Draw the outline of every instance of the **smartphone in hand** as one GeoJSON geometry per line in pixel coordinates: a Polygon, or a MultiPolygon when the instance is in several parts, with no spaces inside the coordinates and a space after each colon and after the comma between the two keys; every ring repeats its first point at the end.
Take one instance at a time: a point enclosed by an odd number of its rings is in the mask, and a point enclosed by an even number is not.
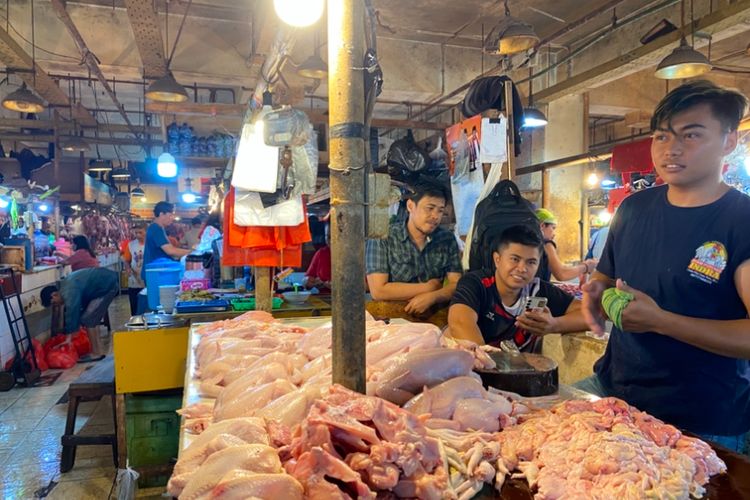
{"type": "Polygon", "coordinates": [[[546,307],[547,303],[547,297],[528,297],[526,302],[525,309],[527,311],[533,311],[542,310],[546,307]]]}

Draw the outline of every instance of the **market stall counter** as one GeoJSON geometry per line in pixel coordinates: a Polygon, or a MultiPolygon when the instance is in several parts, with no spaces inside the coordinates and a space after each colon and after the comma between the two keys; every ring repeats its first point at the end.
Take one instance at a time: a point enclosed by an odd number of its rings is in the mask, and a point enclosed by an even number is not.
{"type": "MultiPolygon", "coordinates": [[[[631,471],[630,463],[615,452],[643,450],[630,473],[602,469],[592,475],[614,483],[614,493],[625,481],[635,494],[649,491],[662,498],[668,491],[673,498],[750,498],[750,459],[694,439],[617,399],[596,397],[563,384],[556,395],[543,398],[527,398],[482,388],[473,377],[449,375],[445,382],[416,387],[421,380],[406,381],[421,370],[412,361],[446,355],[461,361],[468,356],[468,374],[483,358],[477,351],[445,341],[434,326],[395,320],[389,325],[378,321],[367,322],[368,354],[368,369],[373,396],[362,396],[330,383],[330,320],[323,318],[298,318],[273,321],[263,313],[252,313],[236,321],[193,325],[189,334],[178,460],[167,490],[174,496],[204,488],[263,497],[260,484],[269,481],[287,486],[290,498],[305,498],[324,481],[327,488],[366,492],[390,490],[397,497],[437,497],[429,493],[455,493],[458,498],[550,499],[549,473],[538,475],[545,466],[552,468],[555,456],[566,471],[576,468],[566,461],[581,443],[595,447],[580,456],[587,457],[600,453],[601,463],[619,463],[631,471]],[[379,445],[399,454],[408,450],[397,443],[404,439],[421,450],[418,467],[425,467],[418,486],[404,463],[394,461],[388,476],[373,475],[367,456],[380,456],[379,445]],[[506,407],[498,431],[461,427],[461,420],[475,418],[477,398],[484,398],[485,411],[496,402],[506,407]],[[562,440],[547,464],[537,465],[533,448],[547,444],[546,434],[562,440]],[[267,471],[258,471],[257,453],[268,453],[267,471]],[[593,419],[606,425],[602,429],[585,425],[593,419]],[[413,416],[432,412],[431,421],[413,416]],[[409,378],[401,373],[401,365],[409,366],[409,378]],[[596,449],[599,438],[609,445],[596,449]],[[427,339],[437,340],[442,347],[436,348],[427,339]],[[426,459],[434,445],[435,459],[426,459]],[[247,367],[238,361],[249,356],[247,367]],[[495,481],[503,481],[497,492],[495,481]],[[301,423],[302,432],[293,430],[301,423]]],[[[563,492],[577,485],[561,477],[556,486],[563,492]]],[[[458,364],[430,362],[430,373],[458,364]]],[[[494,422],[488,411],[477,423],[494,422]]]]}
{"type": "MultiPolygon", "coordinates": [[[[327,316],[331,316],[331,307],[330,296],[311,296],[307,301],[301,304],[297,303],[292,303],[284,301],[278,308],[274,308],[270,313],[277,319],[327,316]]],[[[210,312],[180,313],[176,311],[175,316],[180,319],[189,320],[192,324],[208,322],[234,318],[240,315],[247,311],[231,310],[226,311],[210,312]]]]}

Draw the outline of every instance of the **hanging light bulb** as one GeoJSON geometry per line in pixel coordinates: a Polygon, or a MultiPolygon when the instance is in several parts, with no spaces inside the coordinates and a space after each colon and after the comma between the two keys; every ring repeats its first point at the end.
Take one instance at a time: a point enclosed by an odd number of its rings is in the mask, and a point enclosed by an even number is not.
{"type": "Polygon", "coordinates": [[[8,207],[10,203],[9,201],[2,197],[0,197],[0,209],[3,209],[8,207]]]}
{"type": "Polygon", "coordinates": [[[612,215],[608,210],[604,209],[598,213],[598,218],[602,225],[606,225],[607,224],[611,221],[612,217],[612,215]]]}
{"type": "Polygon", "coordinates": [[[9,94],[3,99],[2,104],[4,108],[14,111],[26,113],[41,113],[45,108],[44,102],[37,96],[27,88],[25,81],[20,88],[9,94]]]}
{"type": "Polygon", "coordinates": [[[148,197],[145,196],[141,197],[140,201],[142,202],[140,203],[147,203],[147,198],[148,197]]]}
{"type": "Polygon", "coordinates": [[[177,165],[174,157],[166,151],[159,156],[157,163],[157,172],[160,177],[167,178],[174,178],[177,174],[177,165]]]}
{"type": "Polygon", "coordinates": [[[586,182],[587,186],[592,189],[598,186],[600,181],[599,177],[597,173],[592,171],[587,177],[586,182]]]}
{"type": "Polygon", "coordinates": [[[312,55],[297,68],[297,74],[305,78],[318,79],[323,79],[327,77],[328,71],[328,67],[318,53],[312,55]]]}
{"type": "Polygon", "coordinates": [[[163,77],[151,83],[145,93],[145,97],[153,101],[162,102],[183,102],[189,99],[186,89],[178,83],[170,71],[163,77]]]}
{"type": "Polygon", "coordinates": [[[325,2],[324,0],[274,0],[274,7],[277,15],[284,23],[297,27],[304,27],[312,25],[319,20],[323,13],[325,2]]]}
{"type": "Polygon", "coordinates": [[[511,16],[508,4],[508,0],[505,0],[505,16],[498,25],[495,26],[484,40],[483,51],[488,54],[497,55],[509,55],[527,50],[535,46],[540,40],[531,25],[511,16]]]}

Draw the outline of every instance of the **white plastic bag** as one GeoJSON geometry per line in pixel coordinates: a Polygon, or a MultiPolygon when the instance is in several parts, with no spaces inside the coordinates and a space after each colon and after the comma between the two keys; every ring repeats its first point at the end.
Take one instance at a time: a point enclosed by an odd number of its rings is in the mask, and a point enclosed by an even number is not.
{"type": "Polygon", "coordinates": [[[256,192],[236,189],[235,195],[234,224],[245,227],[250,226],[296,226],[304,222],[304,207],[301,196],[293,197],[289,200],[264,208],[260,195],[256,192]]]}
{"type": "Polygon", "coordinates": [[[260,119],[254,124],[244,123],[242,130],[237,155],[235,159],[231,184],[236,188],[251,191],[270,193],[276,192],[279,169],[279,148],[266,145],[264,141],[264,121],[260,119]]]}
{"type": "Polygon", "coordinates": [[[317,146],[317,135],[310,124],[309,127],[310,139],[304,146],[292,147],[292,152],[293,166],[291,167],[288,175],[287,184],[293,184],[294,188],[291,192],[291,197],[303,194],[310,195],[315,193],[319,159],[319,154],[317,146]]]}

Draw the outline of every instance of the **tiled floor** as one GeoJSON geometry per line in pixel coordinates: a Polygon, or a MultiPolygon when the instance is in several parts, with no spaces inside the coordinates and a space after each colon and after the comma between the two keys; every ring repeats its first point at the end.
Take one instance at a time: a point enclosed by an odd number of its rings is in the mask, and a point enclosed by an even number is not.
{"type": "MultiPolygon", "coordinates": [[[[63,372],[53,385],[47,387],[15,388],[7,392],[0,392],[0,499],[28,499],[41,498],[67,500],[76,499],[108,499],[117,472],[114,466],[111,445],[78,447],[74,468],[66,474],[60,474],[60,438],[64,431],[68,404],[56,404],[65,393],[70,382],[75,380],[90,364],[79,364],[63,372]]],[[[113,432],[111,399],[105,398],[100,401],[80,403],[76,423],[76,431],[81,430],[85,434],[96,434],[113,432]]],[[[124,324],[129,316],[128,296],[117,296],[110,308],[110,319],[113,326],[124,324]]],[[[139,497],[159,497],[164,488],[153,488],[139,492],[139,497]]],[[[102,326],[103,342],[109,349],[110,337],[102,326]]],[[[57,371],[51,370],[44,375],[57,371]]]]}

